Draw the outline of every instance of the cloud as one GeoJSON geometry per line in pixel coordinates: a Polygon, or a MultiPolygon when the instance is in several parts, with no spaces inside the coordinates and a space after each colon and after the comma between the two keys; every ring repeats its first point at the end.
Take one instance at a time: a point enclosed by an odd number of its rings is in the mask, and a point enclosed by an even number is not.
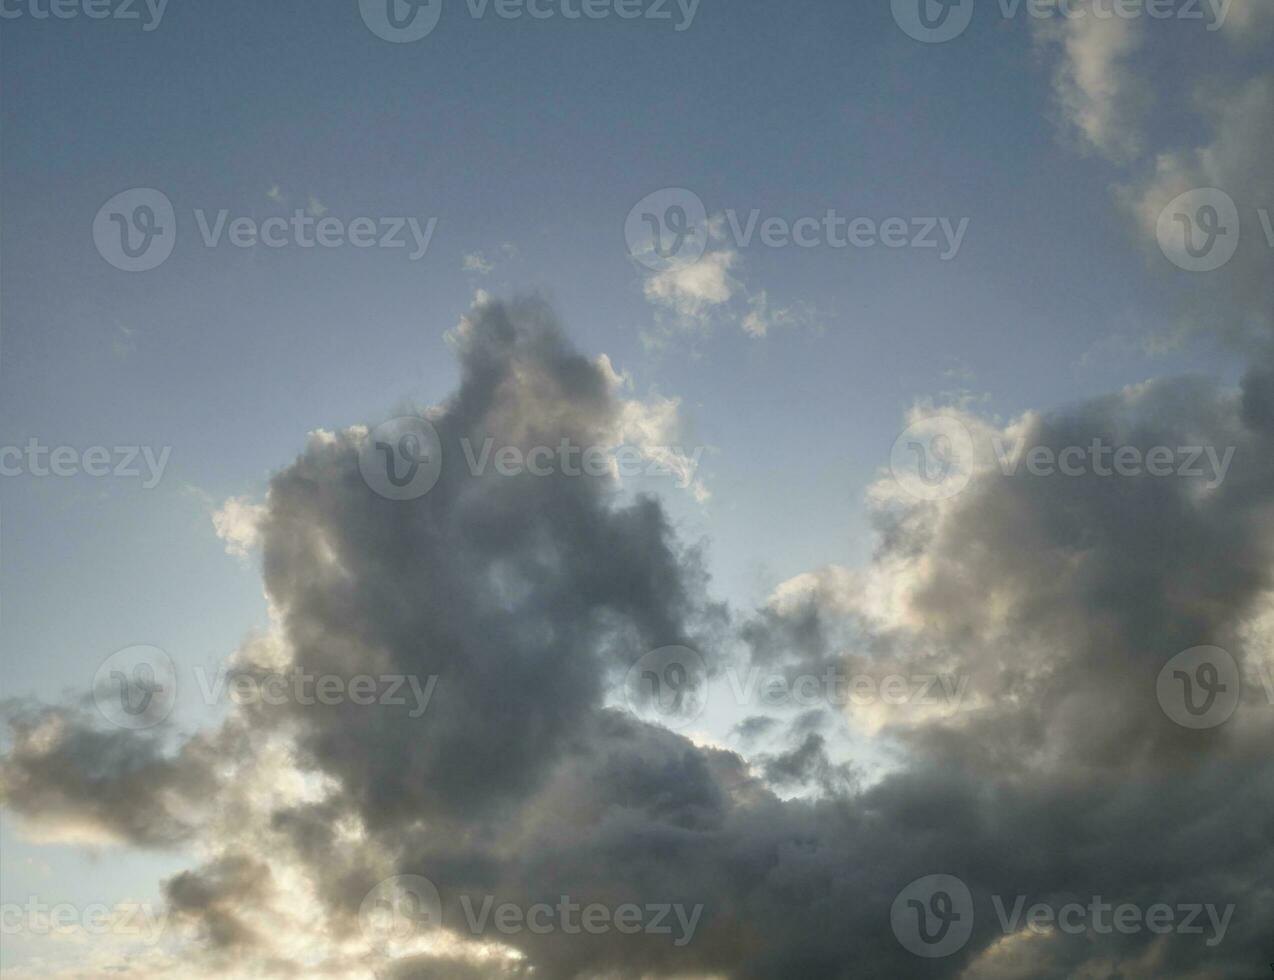
{"type": "Polygon", "coordinates": [[[1196,99],[1196,110],[1212,131],[1211,141],[1199,147],[1167,151],[1158,155],[1151,170],[1122,186],[1119,199],[1131,215],[1149,249],[1157,249],[1156,229],[1162,212],[1178,195],[1201,188],[1218,188],[1234,199],[1242,225],[1238,251],[1228,265],[1208,275],[1191,313],[1197,327],[1224,335],[1248,345],[1268,345],[1274,324],[1274,292],[1268,272],[1274,252],[1274,240],[1266,235],[1265,223],[1274,212],[1274,172],[1268,163],[1274,150],[1274,75],[1256,77],[1237,87],[1222,91],[1201,90],[1196,99]]]}
{"type": "Polygon", "coordinates": [[[172,848],[189,840],[198,824],[205,794],[213,785],[211,766],[222,749],[215,738],[198,737],[184,744],[179,751],[170,752],[161,733],[109,729],[78,707],[48,708],[11,702],[5,704],[4,717],[9,729],[11,748],[0,762],[0,803],[16,814],[27,837],[37,841],[112,846],[125,844],[155,848],[172,848]]]}
{"type": "Polygon", "coordinates": [[[248,553],[258,547],[260,539],[260,523],[265,516],[265,508],[254,504],[242,497],[231,497],[221,507],[213,512],[212,519],[216,533],[225,543],[227,553],[241,557],[247,557],[248,553]]]}
{"type": "Polygon", "coordinates": [[[724,248],[707,253],[693,263],[681,263],[651,274],[645,282],[644,290],[647,301],[672,311],[682,323],[704,327],[714,312],[729,303],[741,284],[729,274],[738,261],[738,253],[732,249],[724,248]]]}
{"type": "Polygon", "coordinates": [[[496,269],[494,264],[486,260],[481,252],[474,252],[463,255],[463,271],[469,273],[475,273],[479,275],[486,276],[496,269]]]}
{"type": "Polygon", "coordinates": [[[1146,18],[1095,17],[1093,0],[1083,0],[1078,4],[1071,4],[1083,14],[1035,20],[1037,36],[1044,45],[1060,49],[1062,55],[1054,76],[1054,90],[1065,116],[1086,146],[1116,161],[1129,159],[1141,152],[1144,137],[1140,127],[1149,97],[1144,84],[1128,60],[1142,46],[1146,18]]]}
{"type": "MultiPolygon", "coordinates": [[[[1274,460],[1269,377],[1256,371],[1239,391],[1196,379],[1152,382],[1070,408],[1002,423],[951,406],[981,446],[992,437],[1062,446],[1101,438],[1142,446],[1196,443],[1237,448],[1229,478],[1210,491],[1192,479],[1006,476],[984,448],[966,491],[945,501],[916,501],[883,481],[871,494],[877,552],[862,569],[829,568],[795,578],[740,622],[712,599],[700,551],[681,542],[657,499],[616,495],[610,477],[510,477],[445,466],[432,491],[409,502],[374,494],[359,474],[366,426],[311,436],[302,455],[275,475],[253,524],[273,620],[270,636],[248,639],[235,660],[312,674],[437,676],[437,694],[422,718],[390,705],[237,705],[223,729],[180,746],[73,725],[59,708],[17,716],[15,751],[4,759],[5,804],[31,819],[80,820],[143,847],[189,841],[198,864],[165,884],[181,934],[159,953],[111,963],[118,976],[462,976],[771,978],[912,975],[918,964],[889,931],[889,908],[902,886],[924,874],[955,873],[968,883],[980,910],[968,947],[925,968],[935,977],[1011,976],[1028,950],[1035,976],[1240,977],[1266,954],[1272,863],[1267,816],[1274,804],[1274,713],[1253,684],[1231,723],[1212,732],[1188,732],[1168,720],[1154,697],[1157,672],[1178,651],[1204,642],[1225,646],[1249,670],[1261,662],[1274,618],[1274,460]],[[951,714],[883,705],[869,727],[893,765],[870,785],[857,784],[809,719],[788,732],[797,743],[755,760],[703,744],[609,706],[629,667],[648,650],[678,643],[698,649],[718,672],[736,652],[781,669],[950,670],[971,678],[969,709],[951,714]],[[1003,936],[990,895],[1131,902],[1234,902],[1239,908],[1223,946],[1210,949],[1192,935],[1003,936]],[[461,899],[554,904],[565,894],[578,903],[703,906],[692,942],[651,934],[469,931],[461,899]],[[423,874],[439,889],[444,929],[388,945],[373,943],[358,924],[362,900],[385,877],[423,874]]],[[[672,408],[660,402],[627,420],[626,379],[606,360],[576,353],[543,303],[482,300],[450,336],[462,377],[456,394],[429,412],[446,457],[463,437],[515,445],[606,442],[618,429],[663,433],[672,408]]],[[[774,726],[747,720],[739,733],[761,737],[774,726]]]]}

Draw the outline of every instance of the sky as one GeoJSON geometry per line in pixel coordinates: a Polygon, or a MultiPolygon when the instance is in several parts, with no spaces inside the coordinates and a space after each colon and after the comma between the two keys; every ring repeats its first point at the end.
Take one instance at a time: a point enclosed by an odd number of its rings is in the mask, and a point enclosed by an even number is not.
{"type": "Polygon", "coordinates": [[[332,2],[1,0],[0,12],[0,743],[0,976],[661,977],[1249,977],[1268,965],[1274,771],[1262,753],[1274,725],[1271,605],[1274,263],[1274,8],[1264,0],[897,0],[771,5],[751,0],[343,0],[332,2]],[[526,910],[547,897],[702,910],[680,944],[655,932],[474,929],[464,916],[473,897],[526,910]],[[1234,909],[1226,928],[1112,931],[1003,924],[1018,895],[1052,909],[1094,899],[1234,909]],[[406,877],[435,886],[442,927],[387,937],[366,912],[406,877]],[[345,696],[327,706],[286,685],[281,705],[239,703],[215,682],[222,669],[257,691],[265,678],[337,677],[345,696]],[[150,913],[157,935],[82,925],[95,905],[150,913]],[[402,703],[355,704],[350,678],[398,679],[402,703]],[[159,686],[137,715],[110,692],[118,677],[159,686]],[[948,949],[923,938],[946,901],[960,910],[948,949]],[[44,929],[32,902],[72,908],[78,928],[44,929]],[[1193,682],[1225,718],[1175,708],[1193,682]],[[828,676],[858,679],[862,698],[827,696],[828,676]],[[599,468],[576,473],[556,450],[563,440],[599,468]]]}

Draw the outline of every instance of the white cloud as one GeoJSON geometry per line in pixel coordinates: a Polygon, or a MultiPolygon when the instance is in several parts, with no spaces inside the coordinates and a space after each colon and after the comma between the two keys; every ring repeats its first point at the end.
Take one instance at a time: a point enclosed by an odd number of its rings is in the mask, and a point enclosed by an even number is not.
{"type": "Polygon", "coordinates": [[[495,265],[486,259],[481,251],[470,253],[463,255],[463,271],[467,273],[474,273],[485,276],[489,274],[495,269],[495,265]]]}
{"type": "Polygon", "coordinates": [[[266,512],[266,507],[254,504],[242,497],[231,497],[213,513],[212,518],[217,535],[224,541],[227,553],[240,557],[247,557],[248,553],[258,546],[260,538],[259,524],[266,512]]]}
{"type": "Polygon", "coordinates": [[[730,302],[741,284],[729,274],[738,259],[738,253],[730,248],[704,254],[697,262],[675,266],[652,275],[645,283],[645,296],[649,301],[672,311],[684,322],[704,327],[713,311],[730,302]]]}
{"type": "Polygon", "coordinates": [[[1067,118],[1087,145],[1108,158],[1119,160],[1134,158],[1141,150],[1140,120],[1147,103],[1144,87],[1127,62],[1143,43],[1142,20],[1096,17],[1089,15],[1036,21],[1038,35],[1045,44],[1059,46],[1064,54],[1053,81],[1056,95],[1067,118]]]}

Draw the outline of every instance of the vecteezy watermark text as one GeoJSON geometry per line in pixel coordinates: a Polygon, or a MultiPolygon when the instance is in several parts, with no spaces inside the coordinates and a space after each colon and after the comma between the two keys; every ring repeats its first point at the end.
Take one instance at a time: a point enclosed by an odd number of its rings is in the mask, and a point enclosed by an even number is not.
{"type": "Polygon", "coordinates": [[[981,462],[992,456],[1005,477],[1074,478],[1094,477],[1105,478],[1176,478],[1202,480],[1207,490],[1216,490],[1226,478],[1238,448],[1233,446],[1193,445],[1144,447],[1111,442],[1096,436],[1088,445],[1070,445],[1059,448],[1038,442],[1012,441],[997,435],[990,436],[990,446],[979,452],[969,427],[953,415],[931,414],[915,420],[895,441],[890,457],[890,469],[896,483],[909,495],[922,500],[935,501],[953,497],[968,487],[981,462]]]}
{"type": "Polygon", "coordinates": [[[240,706],[266,705],[336,706],[348,703],[359,706],[410,706],[409,718],[416,719],[424,714],[433,696],[439,679],[436,674],[423,678],[416,675],[394,674],[373,675],[358,674],[348,677],[332,674],[317,675],[304,672],[262,672],[222,667],[210,678],[207,668],[195,667],[196,679],[206,704],[217,704],[227,699],[240,706]]]}
{"type": "Polygon", "coordinates": [[[1215,32],[1223,27],[1233,0],[995,0],[994,4],[987,0],[891,0],[894,18],[899,27],[913,39],[927,43],[943,43],[960,37],[969,27],[977,10],[991,10],[1007,21],[1024,14],[1032,19],[1072,21],[1089,19],[1098,21],[1151,19],[1205,22],[1208,31],[1215,32]]]}
{"type": "Polygon", "coordinates": [[[1214,446],[1156,446],[1143,451],[1140,447],[1128,445],[1114,446],[1096,437],[1089,446],[1069,446],[1057,451],[1049,446],[1010,445],[997,436],[992,441],[1001,470],[1005,476],[1017,475],[1025,462],[1025,471],[1033,476],[1046,477],[1057,475],[1068,477],[1098,476],[1103,477],[1117,476],[1131,478],[1143,476],[1205,478],[1207,489],[1216,489],[1225,480],[1237,449],[1233,446],[1220,449],[1214,446]]]}
{"type": "Polygon", "coordinates": [[[704,657],[689,647],[674,645],[647,652],[626,671],[623,690],[629,709],[638,716],[676,730],[695,722],[713,698],[728,697],[738,706],[772,709],[825,707],[840,710],[881,705],[960,710],[967,696],[971,678],[960,675],[922,672],[898,673],[851,671],[836,664],[816,673],[750,666],[744,670],[733,664],[716,676],[710,675],[704,657]]]}
{"type": "MultiPolygon", "coordinates": [[[[1134,935],[1145,932],[1161,935],[1199,936],[1208,948],[1216,947],[1224,940],[1236,908],[1235,904],[1191,903],[1115,904],[1097,895],[1083,901],[1028,903],[1028,896],[1019,894],[1008,900],[996,893],[990,896],[996,920],[1006,937],[1027,930],[1038,935],[1059,932],[1068,935],[1134,935]]],[[[966,883],[952,874],[935,874],[916,879],[900,891],[891,908],[891,924],[896,938],[905,949],[923,958],[942,958],[960,951],[971,938],[976,915],[973,896],[966,883]]]]}
{"type": "Polygon", "coordinates": [[[0,0],[0,20],[14,20],[25,18],[40,21],[52,19],[61,20],[71,20],[83,17],[92,20],[142,20],[143,12],[149,17],[142,24],[143,32],[152,32],[160,26],[170,0],[122,0],[0,0]]]}
{"type": "Polygon", "coordinates": [[[728,242],[741,249],[757,244],[766,248],[798,248],[867,249],[876,248],[937,250],[941,261],[950,261],[960,253],[971,219],[933,216],[875,218],[843,215],[833,207],[820,214],[793,218],[766,214],[755,208],[743,213],[733,208],[709,218],[702,200],[694,192],[681,188],[664,188],[646,196],[631,209],[625,223],[625,236],[630,254],[647,268],[658,269],[692,264],[702,258],[710,241],[728,242]]]}
{"type": "Polygon", "coordinates": [[[913,705],[924,707],[959,707],[967,694],[970,677],[947,674],[928,673],[875,675],[867,673],[851,673],[832,666],[820,674],[799,673],[794,676],[782,671],[765,671],[755,666],[742,673],[733,666],[725,671],[730,690],[739,705],[757,704],[766,707],[794,706],[808,708],[824,705],[842,709],[852,706],[863,707],[879,704],[894,706],[913,705]]]}
{"type": "MultiPolygon", "coordinates": [[[[289,216],[277,215],[260,219],[252,215],[233,215],[227,208],[212,212],[196,208],[192,215],[202,244],[211,250],[225,244],[238,249],[333,249],[347,246],[358,249],[412,249],[407,258],[417,262],[426,255],[438,224],[438,217],[423,219],[411,216],[354,217],[348,220],[332,215],[317,215],[298,208],[289,216]]],[[[112,267],[131,272],[149,271],[164,263],[171,256],[177,242],[178,226],[175,207],[163,192],[150,188],[137,188],[118,193],[103,205],[93,221],[93,238],[99,253],[112,267]]]]}
{"type": "Polygon", "coordinates": [[[491,467],[501,476],[516,476],[527,474],[538,477],[548,477],[553,475],[602,477],[610,474],[626,477],[675,477],[679,489],[686,489],[693,481],[704,447],[694,447],[688,452],[682,447],[580,446],[563,437],[555,448],[545,445],[528,448],[506,445],[496,448],[494,439],[486,438],[478,450],[468,438],[462,438],[461,445],[471,476],[481,476],[491,467]]]}
{"type": "MultiPolygon", "coordinates": [[[[539,21],[558,19],[570,22],[609,19],[673,22],[674,31],[681,32],[688,30],[694,22],[701,0],[466,0],[464,5],[469,18],[484,21],[490,11],[499,19],[513,21],[525,19],[539,21]]],[[[376,36],[394,43],[408,43],[418,41],[432,33],[441,20],[443,0],[360,0],[360,11],[365,24],[376,36]]]]}
{"type": "MultiPolygon", "coordinates": [[[[553,902],[522,903],[498,900],[493,894],[475,896],[467,894],[459,896],[460,916],[448,926],[480,937],[494,932],[504,935],[532,934],[599,935],[610,933],[667,937],[675,947],[681,948],[692,942],[705,906],[662,902],[624,903],[613,906],[597,902],[584,902],[563,894],[553,902]]],[[[438,888],[426,877],[418,875],[400,875],[380,881],[365,897],[360,907],[360,923],[364,936],[379,948],[403,942],[444,926],[443,902],[438,888]]]]}
{"type": "Polygon", "coordinates": [[[24,446],[0,446],[0,477],[16,477],[20,476],[68,478],[83,475],[95,478],[111,477],[141,480],[144,489],[153,489],[161,481],[173,447],[163,447],[157,451],[151,446],[94,446],[81,450],[67,445],[50,447],[32,437],[24,446]]]}
{"type": "Polygon", "coordinates": [[[168,914],[166,909],[158,910],[146,903],[92,903],[81,906],[69,903],[48,903],[36,897],[30,897],[23,903],[0,903],[0,935],[8,936],[25,935],[65,938],[115,936],[136,938],[145,945],[153,945],[159,941],[167,925],[168,914]]]}

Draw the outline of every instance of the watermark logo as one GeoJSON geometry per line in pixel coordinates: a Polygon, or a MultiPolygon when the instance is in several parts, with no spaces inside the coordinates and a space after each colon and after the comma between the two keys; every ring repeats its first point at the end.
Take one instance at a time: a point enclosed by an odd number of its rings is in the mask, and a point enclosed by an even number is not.
{"type": "Polygon", "coordinates": [[[460,902],[469,932],[476,937],[488,934],[488,921],[501,935],[517,935],[525,931],[538,936],[558,932],[568,935],[603,935],[613,931],[626,935],[640,934],[670,936],[675,947],[682,948],[692,940],[705,907],[701,903],[689,908],[681,904],[661,903],[634,904],[627,903],[613,907],[600,903],[581,904],[564,895],[555,904],[535,903],[525,907],[509,901],[495,906],[495,896],[486,895],[478,906],[470,895],[463,895],[460,902]]]}
{"type": "Polygon", "coordinates": [[[154,727],[168,718],[175,705],[177,690],[177,672],[171,657],[160,648],[147,645],[136,645],[119,650],[106,659],[97,670],[93,684],[93,699],[98,710],[107,721],[120,728],[138,730],[154,727]]]}
{"type": "Polygon", "coordinates": [[[375,493],[390,500],[403,501],[418,499],[428,493],[438,481],[442,466],[442,450],[440,438],[434,426],[423,418],[408,416],[392,419],[379,425],[368,434],[359,452],[359,468],[365,482],[375,493]]]}
{"type": "MultiPolygon", "coordinates": [[[[476,896],[465,894],[458,899],[464,922],[452,922],[453,929],[465,929],[476,938],[495,932],[507,936],[529,934],[601,935],[613,932],[629,935],[671,936],[674,947],[685,947],[693,938],[705,907],[701,903],[692,907],[671,903],[626,903],[614,907],[600,903],[585,904],[562,894],[556,903],[538,902],[527,905],[511,902],[500,902],[491,894],[476,896]]],[[[443,925],[443,907],[439,891],[429,879],[419,875],[403,875],[386,879],[375,886],[361,902],[359,917],[362,934],[374,947],[389,953],[443,925]]]]}
{"type": "Polygon", "coordinates": [[[378,949],[387,950],[399,946],[440,927],[442,923],[442,903],[438,890],[429,879],[418,875],[402,875],[383,880],[368,893],[360,905],[359,916],[360,928],[365,938],[378,949]]]}
{"type": "Polygon", "coordinates": [[[119,193],[106,202],[98,212],[93,223],[93,238],[99,254],[112,266],[125,272],[143,272],[156,268],[168,259],[176,244],[177,221],[172,201],[162,192],[152,188],[135,188],[119,193]]]}
{"type": "Polygon", "coordinates": [[[630,211],[624,224],[628,250],[637,262],[656,272],[689,267],[702,258],[710,241],[727,242],[739,250],[758,246],[771,249],[795,247],[801,249],[935,249],[942,261],[951,261],[960,253],[972,219],[931,216],[873,218],[841,214],[836,208],[828,208],[821,214],[790,218],[754,208],[744,212],[730,207],[710,218],[700,197],[684,188],[668,188],[647,196],[630,211]]]}
{"type": "Polygon", "coordinates": [[[102,0],[26,0],[25,5],[19,0],[4,0],[0,5],[0,20],[15,20],[25,18],[40,21],[52,19],[63,20],[75,20],[81,18],[99,20],[140,21],[144,14],[147,18],[142,25],[142,30],[148,33],[157,29],[162,22],[169,0],[102,0]]]}
{"type": "MultiPolygon", "coordinates": [[[[675,32],[684,32],[693,25],[701,0],[464,0],[465,11],[472,20],[485,20],[490,11],[500,20],[513,21],[528,19],[538,21],[557,19],[571,22],[606,19],[616,17],[622,20],[673,21],[679,12],[680,17],[673,25],[675,32]]],[[[360,0],[360,10],[365,24],[376,36],[393,43],[407,43],[421,40],[436,28],[441,16],[442,0],[360,0]]]]}
{"type": "Polygon", "coordinates": [[[962,492],[972,479],[974,463],[974,443],[968,428],[959,420],[951,416],[935,415],[915,421],[896,440],[890,453],[890,468],[895,481],[908,494],[921,500],[936,501],[950,498],[962,492]]]}
{"type": "MultiPolygon", "coordinates": [[[[392,216],[359,216],[348,219],[298,208],[290,215],[275,215],[261,219],[251,215],[233,215],[225,208],[212,212],[199,208],[191,213],[203,247],[213,250],[226,244],[238,249],[334,249],[348,246],[357,249],[411,249],[407,258],[414,263],[426,257],[439,223],[438,217],[392,216]]],[[[138,188],[115,195],[99,211],[93,223],[93,236],[98,252],[110,265],[127,272],[146,272],[158,267],[170,257],[178,240],[177,220],[173,203],[163,192],[149,188],[138,188]]]]}
{"type": "Polygon", "coordinates": [[[970,939],[974,925],[974,904],[970,890],[960,878],[946,874],[935,874],[916,879],[904,888],[896,897],[890,912],[892,930],[900,944],[911,953],[924,958],[939,958],[952,955],[964,947],[970,939]]]}
{"type": "Polygon", "coordinates": [[[1175,265],[1184,270],[1198,273],[1215,271],[1226,265],[1237,253],[1241,236],[1241,223],[1236,203],[1226,192],[1216,188],[1198,188],[1180,195],[1167,205],[1160,214],[1157,226],[1157,238],[1164,255],[1175,265]]]}
{"type": "Polygon", "coordinates": [[[1187,729],[1204,730],[1218,727],[1230,720],[1237,708],[1242,694],[1242,676],[1237,662],[1225,649],[1213,646],[1198,646],[1176,655],[1162,668],[1157,681],[1157,697],[1162,710],[1173,722],[1187,729]]]}
{"type": "Polygon", "coordinates": [[[539,445],[526,449],[512,444],[496,447],[494,438],[486,438],[479,449],[467,436],[460,443],[469,472],[473,477],[482,477],[490,466],[501,477],[516,477],[526,475],[543,478],[555,476],[600,478],[613,475],[623,479],[634,477],[673,477],[679,490],[692,486],[705,447],[694,447],[688,451],[683,446],[636,446],[578,445],[563,437],[557,446],[539,445]]]}
{"type": "Polygon", "coordinates": [[[930,707],[953,710],[961,708],[967,696],[971,678],[966,675],[918,673],[907,675],[896,673],[879,676],[869,673],[850,673],[831,666],[821,674],[805,673],[792,674],[777,670],[765,671],[754,665],[744,674],[732,665],[723,672],[736,703],[742,706],[757,704],[766,708],[789,707],[812,708],[824,705],[842,710],[852,707],[867,707],[876,705],[930,707]]]}
{"type": "Polygon", "coordinates": [[[1096,437],[1089,446],[1071,445],[1058,450],[1046,445],[1026,446],[1022,444],[1011,446],[997,436],[992,438],[992,445],[1002,473],[1006,476],[1017,476],[1025,463],[1025,472],[1036,477],[1059,476],[1077,478],[1090,476],[1131,478],[1148,477],[1159,478],[1174,477],[1206,480],[1205,489],[1215,490],[1225,481],[1236,454],[1238,447],[1194,446],[1154,446],[1146,450],[1138,446],[1109,444],[1096,437]]]}
{"type": "Polygon", "coordinates": [[[141,479],[143,488],[149,490],[157,486],[161,481],[172,451],[171,447],[164,447],[157,453],[151,446],[93,446],[82,451],[72,446],[50,447],[31,437],[25,446],[0,446],[0,477],[44,477],[72,478],[81,474],[94,478],[112,477],[128,479],[141,479]]]}
{"type": "Polygon", "coordinates": [[[195,667],[196,679],[205,703],[211,705],[229,700],[239,706],[258,706],[277,707],[285,705],[308,707],[319,705],[331,707],[347,704],[358,706],[403,707],[408,717],[414,720],[424,715],[437,687],[439,675],[357,674],[348,677],[332,674],[317,675],[301,671],[294,672],[235,670],[222,666],[212,677],[203,666],[195,667]]]}
{"type": "MultiPolygon", "coordinates": [[[[1201,481],[1205,490],[1217,490],[1225,481],[1239,449],[1235,446],[1191,445],[1143,447],[1109,442],[1097,436],[1087,445],[1068,445],[1060,448],[1040,443],[1013,441],[992,434],[982,456],[989,462],[992,457],[1005,478],[1177,478],[1201,481]]],[[[957,495],[969,485],[979,457],[968,427],[952,416],[934,415],[915,421],[895,441],[889,463],[895,481],[908,494],[920,500],[941,500],[957,495]]]]}
{"type": "Polygon", "coordinates": [[[1115,20],[1132,21],[1147,18],[1158,20],[1207,21],[1207,31],[1215,32],[1224,26],[1232,0],[994,0],[891,0],[894,20],[906,34],[916,40],[933,44],[951,41],[965,33],[973,18],[975,1],[983,9],[996,13],[1004,20],[1013,20],[1024,14],[1033,20],[1049,22],[1090,20],[1104,22],[1115,20]]]}
{"type": "Polygon", "coordinates": [[[147,946],[152,946],[159,942],[167,926],[168,910],[157,909],[147,903],[119,903],[111,905],[96,903],[80,906],[69,903],[49,904],[32,895],[25,903],[0,903],[0,936],[26,935],[48,937],[81,942],[87,937],[113,936],[134,939],[147,946]]]}
{"type": "Polygon", "coordinates": [[[668,646],[648,652],[632,665],[625,678],[624,691],[630,710],[643,720],[675,730],[682,729],[693,723],[703,712],[707,704],[708,672],[704,660],[698,652],[683,646],[668,646]]]}
{"type": "MultiPolygon", "coordinates": [[[[996,893],[991,899],[999,929],[1006,937],[1028,932],[1038,935],[1061,933],[1070,936],[1134,935],[1147,932],[1157,935],[1203,936],[1207,947],[1216,947],[1224,940],[1236,908],[1233,904],[1221,906],[1210,903],[1158,903],[1145,907],[1132,903],[1115,904],[1097,895],[1088,900],[1055,904],[1040,902],[1027,906],[1027,895],[1016,895],[1011,903],[996,893]]],[[[899,893],[891,909],[891,926],[900,944],[911,953],[924,958],[948,957],[962,949],[970,940],[975,920],[975,909],[971,892],[962,880],[952,875],[938,874],[916,879],[899,893]]]]}
{"type": "Polygon", "coordinates": [[[892,10],[895,21],[906,34],[916,40],[926,43],[944,43],[955,39],[964,33],[972,21],[974,0],[892,0],[892,10]]]}
{"type": "Polygon", "coordinates": [[[1206,947],[1215,947],[1223,941],[1236,908],[1232,903],[1219,907],[1211,903],[1154,904],[1146,907],[1131,903],[1115,905],[1098,895],[1085,902],[1070,902],[1057,906],[1043,902],[1027,907],[1027,895],[1017,895],[1011,909],[1000,895],[992,895],[992,902],[1000,928],[1005,935],[1013,935],[1025,930],[1043,936],[1059,933],[1071,936],[1122,934],[1126,936],[1149,932],[1155,935],[1201,936],[1210,934],[1205,940],[1206,947]]]}
{"type": "Polygon", "coordinates": [[[442,9],[442,0],[359,0],[360,12],[367,27],[378,37],[392,43],[411,43],[425,38],[439,25],[442,9]]]}
{"type": "Polygon", "coordinates": [[[683,188],[665,188],[647,195],[630,210],[625,222],[624,232],[629,253],[643,266],[657,272],[694,264],[704,255],[708,242],[708,220],[704,202],[693,192],[683,188]]]}

